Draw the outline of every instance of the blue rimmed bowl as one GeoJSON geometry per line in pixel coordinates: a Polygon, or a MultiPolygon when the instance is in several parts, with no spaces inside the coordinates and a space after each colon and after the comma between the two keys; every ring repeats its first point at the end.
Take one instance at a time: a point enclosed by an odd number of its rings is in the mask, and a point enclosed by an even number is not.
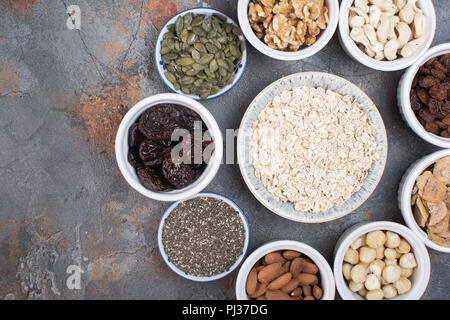
{"type": "Polygon", "coordinates": [[[241,209],[231,200],[223,195],[207,192],[203,192],[184,200],[185,201],[200,197],[208,197],[218,199],[228,204],[234,209],[241,219],[245,230],[245,239],[243,248],[238,258],[233,265],[229,267],[226,271],[216,275],[204,277],[201,277],[189,274],[182,270],[172,263],[165,251],[162,239],[162,235],[166,219],[170,214],[182,201],[175,202],[165,211],[161,219],[158,229],[158,244],[160,253],[164,261],[173,272],[186,279],[197,282],[209,282],[221,279],[227,276],[235,270],[242,262],[246,254],[249,245],[250,235],[250,228],[246,217],[241,209]]]}
{"type": "Polygon", "coordinates": [[[244,41],[245,47],[241,61],[238,66],[235,67],[234,73],[234,81],[230,84],[220,89],[220,91],[215,94],[203,99],[195,95],[187,95],[180,90],[176,90],[173,85],[164,75],[166,69],[163,64],[160,52],[164,34],[168,32],[168,26],[174,23],[179,17],[190,13],[195,14],[201,14],[208,15],[219,14],[227,18],[226,22],[232,24],[237,27],[240,28],[238,24],[225,14],[219,10],[203,7],[197,7],[199,8],[194,8],[183,11],[172,17],[164,26],[160,31],[155,46],[155,64],[158,72],[162,80],[173,92],[181,94],[197,100],[209,100],[217,98],[228,92],[235,86],[242,76],[244,72],[247,61],[247,45],[243,34],[238,38],[244,41]]]}

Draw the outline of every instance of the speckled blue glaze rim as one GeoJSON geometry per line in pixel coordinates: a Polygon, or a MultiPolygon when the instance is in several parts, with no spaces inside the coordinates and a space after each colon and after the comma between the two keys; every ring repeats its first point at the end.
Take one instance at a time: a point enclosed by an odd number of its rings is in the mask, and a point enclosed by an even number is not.
{"type": "Polygon", "coordinates": [[[164,212],[159,224],[157,237],[158,239],[158,246],[161,256],[168,267],[175,273],[185,279],[196,282],[210,282],[222,279],[232,273],[243,262],[248,250],[250,239],[250,229],[248,221],[243,211],[234,201],[223,195],[211,192],[202,192],[189,198],[172,203],[164,212]],[[205,277],[194,276],[189,274],[175,266],[170,260],[165,252],[162,240],[162,234],[165,221],[172,211],[182,202],[199,197],[209,197],[218,199],[228,204],[236,210],[236,212],[240,217],[243,222],[243,224],[245,231],[245,237],[244,246],[241,253],[235,263],[224,272],[216,275],[205,277]]]}
{"type": "Polygon", "coordinates": [[[387,135],[383,120],[375,104],[359,87],[347,80],[338,76],[321,72],[305,72],[289,75],[274,82],[261,91],[249,105],[242,119],[237,140],[237,157],[241,173],[245,182],[255,198],[269,210],[282,217],[293,221],[305,223],[321,223],[338,219],[352,212],[362,205],[370,196],[376,188],[381,179],[386,165],[388,150],[388,144],[387,135]],[[333,207],[326,211],[317,213],[296,211],[292,203],[274,200],[271,194],[254,174],[254,170],[251,159],[251,144],[253,132],[252,125],[266,105],[277,95],[284,91],[303,86],[323,87],[344,95],[352,95],[359,103],[361,108],[368,116],[376,131],[376,141],[379,152],[379,160],[374,162],[360,190],[352,195],[344,204],[338,207],[333,207]]]}
{"type": "Polygon", "coordinates": [[[243,33],[239,38],[244,41],[245,50],[242,54],[242,58],[240,64],[235,68],[234,73],[235,73],[233,83],[221,89],[219,92],[204,99],[197,96],[184,94],[181,90],[176,90],[172,84],[166,78],[163,73],[164,68],[160,52],[163,35],[168,31],[167,28],[168,25],[174,23],[179,16],[183,16],[189,13],[206,14],[212,15],[214,12],[227,18],[227,22],[232,24],[240,29],[240,26],[226,14],[219,10],[206,7],[196,7],[179,12],[168,21],[159,32],[155,46],[154,54],[155,60],[155,66],[161,79],[170,90],[175,93],[187,96],[198,101],[206,101],[218,98],[232,89],[239,81],[242,77],[244,73],[247,62],[247,43],[243,33]]]}

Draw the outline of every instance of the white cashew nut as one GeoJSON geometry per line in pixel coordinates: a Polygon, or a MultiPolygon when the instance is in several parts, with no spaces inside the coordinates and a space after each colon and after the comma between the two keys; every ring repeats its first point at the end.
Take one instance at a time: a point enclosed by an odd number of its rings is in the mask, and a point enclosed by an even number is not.
{"type": "Polygon", "coordinates": [[[369,1],[367,0],[355,0],[354,2],[354,6],[358,9],[366,13],[369,11],[369,7],[368,5],[369,1]]]}
{"type": "Polygon", "coordinates": [[[389,30],[390,20],[389,22],[389,17],[383,14],[380,18],[380,23],[378,28],[376,32],[378,40],[381,42],[385,42],[387,39],[388,34],[389,30]]]}
{"type": "Polygon", "coordinates": [[[391,16],[395,15],[398,11],[398,9],[391,1],[381,0],[370,0],[370,3],[377,6],[385,15],[391,16]]]}
{"type": "Polygon", "coordinates": [[[426,37],[424,36],[421,37],[416,39],[412,41],[407,43],[402,49],[400,53],[405,58],[413,56],[422,46],[425,42],[426,41],[426,37]]]}
{"type": "Polygon", "coordinates": [[[399,45],[399,49],[403,48],[408,42],[411,38],[412,34],[412,32],[410,28],[405,22],[402,21],[397,24],[396,29],[398,33],[398,37],[397,40],[399,45]]]}
{"type": "Polygon", "coordinates": [[[358,27],[362,27],[365,23],[365,19],[362,17],[358,15],[357,16],[353,16],[349,21],[349,26],[352,28],[358,27]]]}
{"type": "Polygon", "coordinates": [[[425,35],[427,22],[426,18],[424,14],[420,12],[414,14],[414,35],[416,39],[425,35]]]}
{"type": "Polygon", "coordinates": [[[389,18],[389,25],[387,39],[389,40],[396,39],[397,37],[395,30],[396,25],[398,24],[400,20],[398,17],[399,16],[392,16],[390,17],[389,18]]]}
{"type": "Polygon", "coordinates": [[[369,24],[373,26],[375,28],[377,28],[379,23],[382,12],[381,11],[376,5],[371,5],[369,8],[369,24]]]}
{"type": "Polygon", "coordinates": [[[415,13],[416,4],[416,0],[408,0],[406,5],[401,9],[399,13],[399,17],[400,19],[408,24],[410,24],[413,22],[415,13]]]}
{"type": "MultiPolygon", "coordinates": [[[[397,53],[399,46],[398,40],[396,39],[391,39],[385,44],[384,49],[384,54],[387,60],[391,61],[396,59],[397,57],[397,53]]],[[[396,250],[390,249],[391,250],[395,251],[396,250]]],[[[385,250],[385,254],[386,256],[386,252],[385,250]]]]}

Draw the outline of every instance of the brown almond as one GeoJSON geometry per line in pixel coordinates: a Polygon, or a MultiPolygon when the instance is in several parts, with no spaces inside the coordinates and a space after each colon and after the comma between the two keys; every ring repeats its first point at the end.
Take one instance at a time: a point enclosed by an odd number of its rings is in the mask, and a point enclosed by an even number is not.
{"type": "Polygon", "coordinates": [[[271,252],[273,253],[266,254],[264,258],[264,261],[266,265],[268,265],[279,262],[284,263],[286,260],[281,254],[280,252],[271,252]]]}
{"type": "Polygon", "coordinates": [[[285,285],[281,288],[281,290],[287,293],[289,293],[291,292],[299,286],[299,282],[300,282],[298,278],[293,278],[285,285]]]}
{"type": "Polygon", "coordinates": [[[268,289],[271,290],[276,290],[280,289],[289,282],[292,278],[292,274],[290,273],[285,273],[271,282],[270,283],[268,286],[268,289]]]}
{"type": "Polygon", "coordinates": [[[265,294],[266,299],[269,300],[292,300],[294,299],[284,292],[280,290],[268,290],[265,294]]]}
{"type": "Polygon", "coordinates": [[[266,293],[267,289],[267,284],[263,283],[259,283],[258,282],[257,287],[253,295],[249,295],[250,298],[257,298],[264,295],[266,293]]]}
{"type": "Polygon", "coordinates": [[[266,266],[259,271],[258,274],[258,280],[263,283],[269,283],[280,275],[281,275],[282,271],[282,264],[281,262],[277,262],[266,266]]]}
{"type": "Polygon", "coordinates": [[[321,288],[316,285],[313,288],[313,297],[314,295],[315,299],[320,300],[322,298],[323,292],[321,288]]]}
{"type": "Polygon", "coordinates": [[[290,266],[292,262],[293,261],[288,261],[284,263],[283,266],[283,272],[286,273],[290,271],[290,266]]]}
{"type": "Polygon", "coordinates": [[[312,296],[307,296],[302,300],[317,300],[312,296]]]}
{"type": "Polygon", "coordinates": [[[303,267],[303,259],[301,258],[295,258],[292,262],[290,266],[290,272],[292,273],[293,277],[297,277],[302,271],[303,267]]]}
{"type": "Polygon", "coordinates": [[[252,268],[248,275],[246,283],[246,290],[248,295],[250,296],[254,294],[256,290],[258,282],[257,273],[257,272],[256,268],[252,268]]]}
{"type": "Polygon", "coordinates": [[[303,286],[304,285],[317,285],[318,283],[318,277],[315,275],[307,273],[300,273],[297,277],[300,281],[300,283],[299,284],[303,286]]]}
{"type": "Polygon", "coordinates": [[[282,255],[283,255],[284,258],[288,260],[292,260],[296,258],[301,256],[301,253],[297,251],[291,250],[285,250],[282,255]]]}
{"type": "Polygon", "coordinates": [[[311,286],[307,285],[303,285],[302,288],[302,289],[304,296],[311,296],[312,294],[312,290],[311,286]]]}
{"type": "Polygon", "coordinates": [[[256,270],[259,271],[266,266],[262,265],[260,265],[256,267],[256,270]]]}
{"type": "Polygon", "coordinates": [[[295,297],[295,298],[302,297],[303,293],[303,292],[302,288],[298,287],[294,289],[290,294],[290,296],[295,297]]]}
{"type": "Polygon", "coordinates": [[[305,273],[313,274],[317,274],[319,271],[318,267],[313,263],[307,262],[308,261],[303,261],[303,267],[302,272],[305,273]]]}

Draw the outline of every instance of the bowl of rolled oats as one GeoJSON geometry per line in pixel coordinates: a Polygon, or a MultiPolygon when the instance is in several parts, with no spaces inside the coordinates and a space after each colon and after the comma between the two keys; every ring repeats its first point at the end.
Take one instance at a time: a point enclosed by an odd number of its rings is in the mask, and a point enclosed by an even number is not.
{"type": "Polygon", "coordinates": [[[247,40],[260,52],[275,59],[288,61],[304,59],[313,55],[319,51],[329,42],[337,28],[339,12],[339,5],[337,0],[238,0],[238,19],[243,33],[247,40]]]}
{"type": "Polygon", "coordinates": [[[387,159],[387,136],[383,121],[377,107],[363,91],[349,81],[331,74],[316,72],[304,72],[281,78],[264,89],[251,103],[243,117],[238,135],[237,150],[238,161],[243,178],[253,195],[267,208],[280,216],[294,221],[308,223],[320,223],[340,218],[352,212],[365,202],[375,189],[381,179],[387,159]]]}

